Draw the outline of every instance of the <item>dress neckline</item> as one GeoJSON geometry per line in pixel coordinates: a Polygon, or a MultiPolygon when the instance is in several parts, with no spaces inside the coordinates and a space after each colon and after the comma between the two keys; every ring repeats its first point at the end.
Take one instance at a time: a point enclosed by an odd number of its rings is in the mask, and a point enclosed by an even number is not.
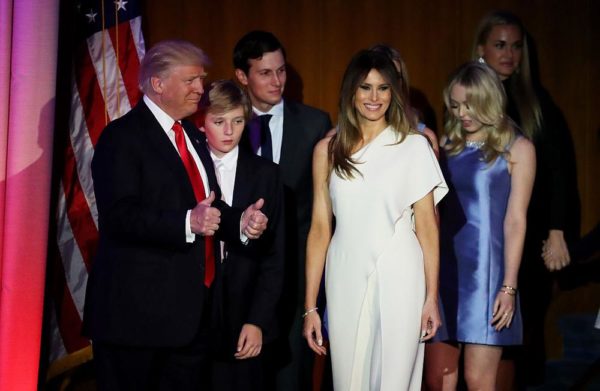
{"type": "Polygon", "coordinates": [[[388,133],[387,132],[391,127],[392,126],[388,125],[376,136],[372,139],[366,144],[365,144],[360,148],[353,153],[352,152],[352,156],[354,156],[360,153],[361,155],[365,153],[369,148],[372,145],[376,142],[376,140],[380,139],[384,133],[388,133]]]}
{"type": "Polygon", "coordinates": [[[476,141],[466,140],[465,142],[465,146],[468,147],[479,149],[481,149],[485,144],[485,142],[483,141],[476,141]]]}

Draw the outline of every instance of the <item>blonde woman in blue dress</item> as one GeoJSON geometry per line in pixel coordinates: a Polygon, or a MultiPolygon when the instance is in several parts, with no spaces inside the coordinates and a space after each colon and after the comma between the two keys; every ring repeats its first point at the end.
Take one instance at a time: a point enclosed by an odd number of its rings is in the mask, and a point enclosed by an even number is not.
{"type": "Polygon", "coordinates": [[[464,65],[455,72],[444,92],[444,98],[448,113],[445,129],[446,135],[441,142],[445,154],[444,173],[452,193],[440,206],[441,254],[440,288],[442,313],[444,321],[436,338],[436,342],[427,346],[426,378],[428,390],[455,390],[458,383],[458,361],[462,349],[464,360],[464,377],[469,390],[495,390],[496,373],[503,347],[522,344],[522,328],[518,297],[517,278],[525,236],[527,211],[535,175],[535,150],[532,143],[519,133],[512,121],[505,115],[506,97],[500,80],[493,70],[486,65],[473,62],[464,65]]]}
{"type": "Polygon", "coordinates": [[[386,55],[372,51],[362,51],[353,57],[344,75],[340,96],[338,132],[323,140],[316,146],[313,158],[314,196],[312,220],[307,247],[305,313],[304,334],[310,348],[318,354],[327,354],[322,342],[320,317],[315,307],[319,286],[324,268],[334,387],[336,391],[421,390],[424,341],[434,336],[440,324],[438,305],[438,279],[439,257],[438,234],[434,206],[446,193],[447,189],[435,156],[426,138],[417,132],[411,116],[406,115],[405,99],[399,88],[398,74],[393,63],[386,55]]]}

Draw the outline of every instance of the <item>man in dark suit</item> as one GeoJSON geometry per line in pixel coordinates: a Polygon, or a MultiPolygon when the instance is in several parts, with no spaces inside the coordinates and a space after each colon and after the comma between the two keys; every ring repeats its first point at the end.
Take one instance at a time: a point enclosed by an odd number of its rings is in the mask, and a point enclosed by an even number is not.
{"type": "Polygon", "coordinates": [[[262,348],[271,342],[277,334],[276,309],[283,281],[284,254],[283,209],[283,190],[277,165],[270,161],[238,147],[246,122],[251,118],[251,108],[247,94],[232,81],[221,80],[212,83],[205,93],[200,103],[199,128],[205,134],[222,192],[223,201],[234,207],[246,205],[256,199],[264,199],[263,211],[269,219],[269,226],[259,239],[246,246],[235,243],[222,244],[223,260],[220,266],[220,277],[217,281],[215,300],[220,312],[218,328],[220,337],[219,356],[214,365],[213,389],[221,391],[264,391],[262,348]]]}
{"type": "Polygon", "coordinates": [[[92,164],[92,172],[99,216],[99,248],[88,282],[84,319],[84,333],[92,339],[99,390],[203,390],[210,364],[209,298],[212,293],[215,263],[219,258],[218,246],[214,246],[212,235],[231,244],[258,238],[266,226],[266,218],[260,211],[262,199],[241,212],[222,203],[211,160],[198,131],[191,123],[181,120],[195,112],[202,93],[207,58],[200,49],[185,41],[162,41],[147,52],[140,67],[140,87],[145,94],[143,100],[128,113],[107,125],[98,142],[92,164]]]}
{"type": "Polygon", "coordinates": [[[285,220],[285,277],[284,288],[278,310],[278,317],[282,336],[276,342],[268,355],[272,372],[276,372],[277,389],[284,391],[305,390],[310,389],[313,356],[304,342],[301,334],[302,326],[301,316],[304,312],[305,264],[306,240],[310,224],[312,205],[312,156],[314,145],[332,128],[329,116],[322,111],[299,103],[284,101],[282,97],[286,81],[286,64],[285,49],[272,33],[261,31],[252,31],[240,39],[234,48],[233,61],[237,80],[246,88],[251,100],[255,117],[244,136],[244,144],[260,155],[278,163],[284,188],[285,220]]]}

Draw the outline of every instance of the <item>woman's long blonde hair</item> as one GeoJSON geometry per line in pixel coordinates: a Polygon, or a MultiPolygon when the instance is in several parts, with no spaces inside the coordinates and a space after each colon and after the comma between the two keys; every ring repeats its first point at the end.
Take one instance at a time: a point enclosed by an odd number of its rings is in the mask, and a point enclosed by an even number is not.
{"type": "Polygon", "coordinates": [[[489,163],[494,161],[498,156],[508,154],[507,148],[513,141],[515,134],[512,123],[505,114],[506,102],[506,96],[500,80],[495,71],[488,66],[477,62],[470,62],[461,66],[452,74],[444,91],[444,101],[447,109],[445,125],[445,130],[448,142],[444,147],[449,155],[455,155],[461,152],[465,147],[466,142],[465,135],[460,118],[453,114],[451,96],[451,92],[454,86],[459,85],[465,88],[468,115],[473,119],[482,123],[486,135],[482,149],[484,160],[489,163]]]}
{"type": "Polygon", "coordinates": [[[523,44],[522,57],[519,66],[509,78],[510,90],[511,97],[515,101],[516,107],[520,117],[520,127],[525,135],[529,138],[532,139],[536,133],[542,129],[542,113],[539,101],[533,85],[531,74],[530,59],[528,40],[528,35],[520,19],[515,15],[506,11],[492,11],[482,19],[476,32],[475,38],[472,50],[472,59],[475,60],[479,58],[479,54],[478,47],[486,44],[490,33],[493,27],[500,25],[507,25],[516,27],[521,31],[523,44]]]}
{"type": "Polygon", "coordinates": [[[354,178],[354,174],[359,172],[355,165],[360,163],[352,159],[352,153],[362,140],[362,136],[359,126],[359,118],[355,106],[355,94],[360,85],[364,81],[371,70],[377,70],[389,85],[392,93],[392,97],[389,108],[386,112],[385,117],[388,124],[397,135],[398,142],[402,142],[410,132],[414,132],[415,126],[412,116],[406,115],[407,106],[405,97],[398,79],[398,73],[394,64],[390,58],[382,53],[370,50],[362,50],[353,56],[344,74],[340,91],[339,107],[338,130],[328,146],[333,170],[342,178],[350,179],[354,178]]]}

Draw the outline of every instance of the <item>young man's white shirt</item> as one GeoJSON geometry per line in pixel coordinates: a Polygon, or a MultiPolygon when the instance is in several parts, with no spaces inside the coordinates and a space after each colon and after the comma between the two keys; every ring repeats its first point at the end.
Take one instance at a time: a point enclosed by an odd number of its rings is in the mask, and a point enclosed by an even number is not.
{"type": "MultiPolygon", "coordinates": [[[[273,158],[273,162],[279,164],[281,153],[283,134],[284,106],[283,98],[280,102],[275,105],[267,112],[262,112],[253,106],[253,113],[258,116],[268,114],[272,115],[269,121],[269,126],[271,135],[273,158]]],[[[261,149],[260,147],[257,154],[261,155],[261,149]]]]}

